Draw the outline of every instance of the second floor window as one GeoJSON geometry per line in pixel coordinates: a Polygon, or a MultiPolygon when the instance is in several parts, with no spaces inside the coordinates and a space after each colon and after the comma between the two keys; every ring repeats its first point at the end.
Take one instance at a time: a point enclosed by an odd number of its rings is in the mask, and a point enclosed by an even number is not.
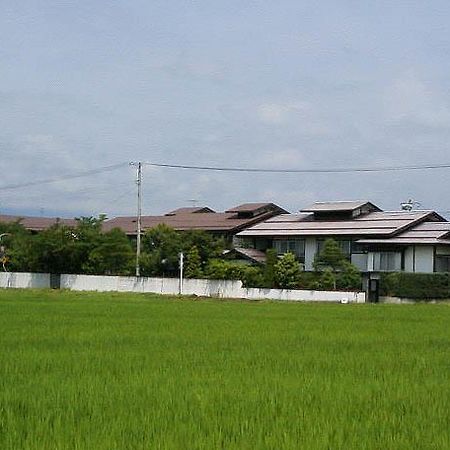
{"type": "Polygon", "coordinates": [[[278,255],[282,255],[289,252],[293,253],[297,258],[300,262],[304,262],[305,256],[305,241],[302,239],[278,239],[274,241],[273,245],[278,255]]]}

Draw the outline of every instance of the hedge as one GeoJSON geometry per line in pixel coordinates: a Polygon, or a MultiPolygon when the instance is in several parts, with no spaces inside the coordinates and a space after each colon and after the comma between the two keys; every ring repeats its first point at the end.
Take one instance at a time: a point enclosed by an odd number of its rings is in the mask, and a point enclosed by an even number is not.
{"type": "Polygon", "coordinates": [[[382,275],[380,281],[380,295],[385,296],[391,296],[403,298],[420,299],[446,299],[450,298],[450,278],[449,273],[403,273],[397,272],[382,275]]]}

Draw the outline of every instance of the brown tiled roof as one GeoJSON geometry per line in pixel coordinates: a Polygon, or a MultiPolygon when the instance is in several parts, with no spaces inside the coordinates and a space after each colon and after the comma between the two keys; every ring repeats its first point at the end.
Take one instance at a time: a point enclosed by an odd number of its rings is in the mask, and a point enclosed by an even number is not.
{"type": "Polygon", "coordinates": [[[239,233],[239,236],[247,237],[256,236],[353,236],[357,237],[370,236],[392,236],[418,223],[428,220],[446,221],[442,217],[431,211],[414,211],[410,212],[402,211],[396,212],[373,212],[353,219],[337,220],[314,220],[313,214],[299,214],[281,215],[253,226],[239,233]]]}
{"type": "Polygon", "coordinates": [[[261,209],[266,208],[279,208],[278,206],[272,203],[246,203],[239,205],[229,209],[225,212],[229,213],[250,212],[256,212],[261,209]]]}
{"type": "MultiPolygon", "coordinates": [[[[179,231],[196,230],[196,229],[214,232],[229,233],[235,233],[247,227],[264,220],[268,219],[283,210],[275,205],[270,210],[251,217],[238,217],[238,213],[231,212],[219,213],[202,212],[178,213],[173,215],[155,216],[142,216],[141,221],[141,226],[144,231],[155,227],[160,224],[165,224],[179,231]]],[[[136,217],[130,216],[118,217],[105,221],[102,228],[107,231],[113,228],[119,228],[129,235],[135,235],[137,231],[136,217]]]]}
{"type": "Polygon", "coordinates": [[[243,257],[246,259],[262,264],[266,262],[266,254],[262,251],[256,249],[236,247],[236,248],[229,250],[224,254],[226,255],[235,254],[243,257]]]}
{"type": "Polygon", "coordinates": [[[374,204],[368,201],[335,201],[333,202],[316,202],[308,207],[301,210],[303,212],[350,212],[367,205],[376,210],[380,210],[374,204]]]}
{"type": "Polygon", "coordinates": [[[202,207],[182,207],[169,212],[165,214],[166,216],[171,215],[183,214],[200,213],[214,213],[215,211],[210,208],[206,206],[202,207]]]}
{"type": "Polygon", "coordinates": [[[394,244],[398,245],[429,244],[450,244],[450,222],[423,222],[393,237],[386,239],[362,239],[357,241],[358,243],[365,244],[394,244]]]}
{"type": "Polygon", "coordinates": [[[31,231],[41,231],[50,227],[58,223],[63,225],[76,227],[78,222],[74,219],[55,218],[43,217],[24,216],[6,215],[0,215],[0,222],[9,223],[18,222],[24,226],[27,229],[31,231]]]}

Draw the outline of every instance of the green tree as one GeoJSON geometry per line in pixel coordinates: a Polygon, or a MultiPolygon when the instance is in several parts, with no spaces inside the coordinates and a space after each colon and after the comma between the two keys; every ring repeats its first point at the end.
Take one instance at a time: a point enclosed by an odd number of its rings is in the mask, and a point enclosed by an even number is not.
{"type": "Polygon", "coordinates": [[[141,262],[142,274],[148,276],[158,276],[163,274],[174,275],[178,274],[179,258],[179,254],[183,249],[183,242],[181,234],[176,231],[172,228],[164,224],[160,224],[155,227],[147,231],[143,237],[142,242],[142,253],[141,262]]]}
{"type": "Polygon", "coordinates": [[[203,230],[189,230],[182,233],[182,250],[187,253],[194,245],[197,249],[200,257],[201,268],[204,269],[209,259],[220,257],[225,247],[225,241],[221,238],[217,238],[203,230]]]}
{"type": "Polygon", "coordinates": [[[34,250],[36,253],[35,266],[33,270],[38,272],[55,273],[82,273],[82,253],[78,244],[78,239],[74,228],[57,224],[41,232],[34,237],[34,250]]]}
{"type": "Polygon", "coordinates": [[[94,274],[123,275],[130,275],[133,269],[134,253],[130,241],[124,232],[117,227],[105,233],[99,235],[95,246],[91,250],[86,261],[83,265],[83,271],[87,273],[94,274]]]}
{"type": "Polygon", "coordinates": [[[341,289],[361,289],[362,281],[361,274],[357,267],[347,261],[341,273],[339,273],[337,280],[337,287],[341,289]]]}
{"type": "Polygon", "coordinates": [[[333,239],[326,239],[323,246],[321,252],[316,255],[314,263],[314,268],[317,270],[322,270],[326,268],[330,268],[334,272],[343,269],[347,259],[345,255],[342,251],[338,243],[333,239]]]}
{"type": "Polygon", "coordinates": [[[301,268],[299,263],[296,259],[294,253],[286,253],[279,259],[275,266],[275,280],[278,287],[285,289],[292,289],[297,287],[298,285],[301,268]]]}
{"type": "Polygon", "coordinates": [[[323,270],[323,271],[320,278],[319,283],[320,288],[324,290],[335,290],[336,288],[336,276],[332,269],[328,267],[323,270]]]}
{"type": "Polygon", "coordinates": [[[337,287],[341,289],[361,289],[361,276],[357,267],[350,263],[337,242],[333,239],[326,239],[322,251],[316,256],[314,264],[315,270],[322,273],[319,284],[324,289],[336,289],[337,287]]]}
{"type": "Polygon", "coordinates": [[[186,278],[199,278],[202,276],[201,259],[200,254],[198,249],[195,245],[190,248],[186,255],[185,274],[186,278]]]}
{"type": "Polygon", "coordinates": [[[266,260],[264,268],[264,283],[265,287],[269,288],[273,288],[275,284],[275,267],[278,261],[278,257],[275,249],[268,249],[266,252],[266,260]]]}

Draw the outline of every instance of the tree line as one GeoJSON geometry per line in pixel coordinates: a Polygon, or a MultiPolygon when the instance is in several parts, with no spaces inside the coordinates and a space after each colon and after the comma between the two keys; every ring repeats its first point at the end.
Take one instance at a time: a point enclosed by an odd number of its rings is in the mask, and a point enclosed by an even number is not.
{"type": "MultiPolygon", "coordinates": [[[[296,257],[291,253],[278,257],[274,249],[267,250],[265,265],[250,265],[235,261],[227,261],[222,258],[227,242],[202,230],[177,231],[163,224],[153,227],[142,236],[140,266],[142,276],[158,276],[177,277],[179,272],[179,252],[185,253],[185,276],[189,278],[240,279],[246,287],[325,289],[353,289],[361,287],[361,277],[357,268],[350,263],[336,242],[331,239],[326,240],[322,250],[316,257],[313,272],[304,272],[296,257]]],[[[80,274],[113,275],[133,275],[135,270],[135,255],[136,243],[118,228],[103,233],[102,226],[105,216],[97,217],[82,217],[77,219],[77,226],[73,227],[61,224],[57,224],[38,233],[32,233],[24,228],[19,222],[11,223],[0,223],[0,234],[6,233],[3,237],[0,255],[7,271],[80,274]]]]}

